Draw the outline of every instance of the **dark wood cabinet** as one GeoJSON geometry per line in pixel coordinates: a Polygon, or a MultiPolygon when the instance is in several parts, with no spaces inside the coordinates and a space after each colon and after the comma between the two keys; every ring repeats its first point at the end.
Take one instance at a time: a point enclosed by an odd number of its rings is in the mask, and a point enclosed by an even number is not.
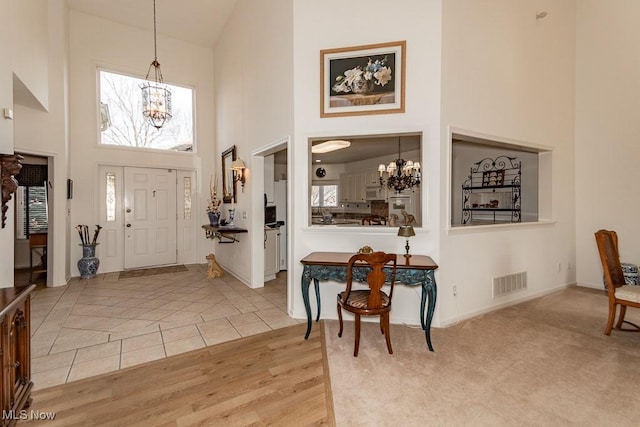
{"type": "Polygon", "coordinates": [[[0,389],[0,397],[1,411],[0,426],[14,426],[20,417],[20,411],[28,407],[32,401],[30,395],[33,384],[31,380],[30,351],[30,294],[36,285],[30,285],[26,287],[0,289],[0,356],[2,363],[0,370],[0,376],[2,383],[0,389]]]}

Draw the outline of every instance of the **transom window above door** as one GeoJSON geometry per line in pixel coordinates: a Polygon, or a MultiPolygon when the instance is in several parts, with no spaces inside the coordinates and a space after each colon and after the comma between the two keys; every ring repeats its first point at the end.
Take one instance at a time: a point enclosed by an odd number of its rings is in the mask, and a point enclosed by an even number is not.
{"type": "Polygon", "coordinates": [[[140,87],[146,80],[126,75],[98,69],[99,93],[98,107],[99,115],[100,143],[106,145],[188,152],[194,151],[194,133],[193,126],[194,118],[193,89],[166,84],[172,93],[172,104],[173,116],[161,129],[157,129],[149,124],[142,115],[142,93],[140,87]]]}

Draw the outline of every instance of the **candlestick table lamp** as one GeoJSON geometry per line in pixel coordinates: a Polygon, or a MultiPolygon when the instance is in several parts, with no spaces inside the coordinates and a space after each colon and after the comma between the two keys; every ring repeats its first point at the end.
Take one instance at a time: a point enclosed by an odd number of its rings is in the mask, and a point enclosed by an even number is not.
{"type": "Polygon", "coordinates": [[[406,239],[406,244],[405,246],[406,254],[403,255],[407,258],[412,257],[409,253],[410,246],[409,245],[409,238],[416,235],[415,234],[413,227],[413,226],[408,225],[410,226],[400,226],[397,235],[401,237],[405,237],[406,239]]]}

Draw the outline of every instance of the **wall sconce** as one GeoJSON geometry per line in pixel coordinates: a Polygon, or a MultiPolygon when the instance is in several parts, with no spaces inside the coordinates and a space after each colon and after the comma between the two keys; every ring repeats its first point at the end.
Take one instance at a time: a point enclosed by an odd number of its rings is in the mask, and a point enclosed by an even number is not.
{"type": "Polygon", "coordinates": [[[412,257],[409,253],[410,246],[409,245],[409,238],[413,236],[415,236],[415,232],[413,228],[413,226],[400,226],[398,232],[398,236],[407,238],[406,239],[406,243],[405,247],[406,253],[404,256],[407,258],[412,257]]]}
{"type": "Polygon", "coordinates": [[[245,166],[244,162],[239,158],[232,162],[230,169],[233,171],[234,182],[240,182],[242,187],[242,191],[244,191],[245,178],[244,174],[245,166]]]}

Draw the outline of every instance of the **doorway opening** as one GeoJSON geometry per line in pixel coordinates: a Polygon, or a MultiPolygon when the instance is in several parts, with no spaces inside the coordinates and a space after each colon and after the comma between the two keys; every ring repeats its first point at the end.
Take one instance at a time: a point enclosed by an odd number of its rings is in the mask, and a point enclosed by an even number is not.
{"type": "Polygon", "coordinates": [[[291,201],[288,177],[291,163],[288,158],[290,152],[289,148],[290,138],[286,137],[260,149],[252,153],[255,174],[264,179],[255,181],[253,212],[254,218],[259,218],[256,235],[264,233],[264,247],[260,246],[260,250],[253,254],[256,259],[263,258],[264,262],[262,270],[254,271],[254,277],[258,278],[262,277],[262,284],[275,280],[287,283],[287,299],[289,309],[292,303],[290,278],[287,274],[290,263],[289,255],[292,251],[290,213],[291,201]],[[263,203],[255,203],[258,199],[263,203]]]}
{"type": "Polygon", "coordinates": [[[49,227],[52,209],[50,192],[51,188],[49,176],[51,158],[43,156],[21,153],[16,153],[23,156],[21,172],[14,177],[18,183],[18,189],[15,194],[14,249],[14,287],[23,286],[33,283],[43,286],[47,285],[48,276],[47,272],[51,257],[50,250],[49,227]]]}

